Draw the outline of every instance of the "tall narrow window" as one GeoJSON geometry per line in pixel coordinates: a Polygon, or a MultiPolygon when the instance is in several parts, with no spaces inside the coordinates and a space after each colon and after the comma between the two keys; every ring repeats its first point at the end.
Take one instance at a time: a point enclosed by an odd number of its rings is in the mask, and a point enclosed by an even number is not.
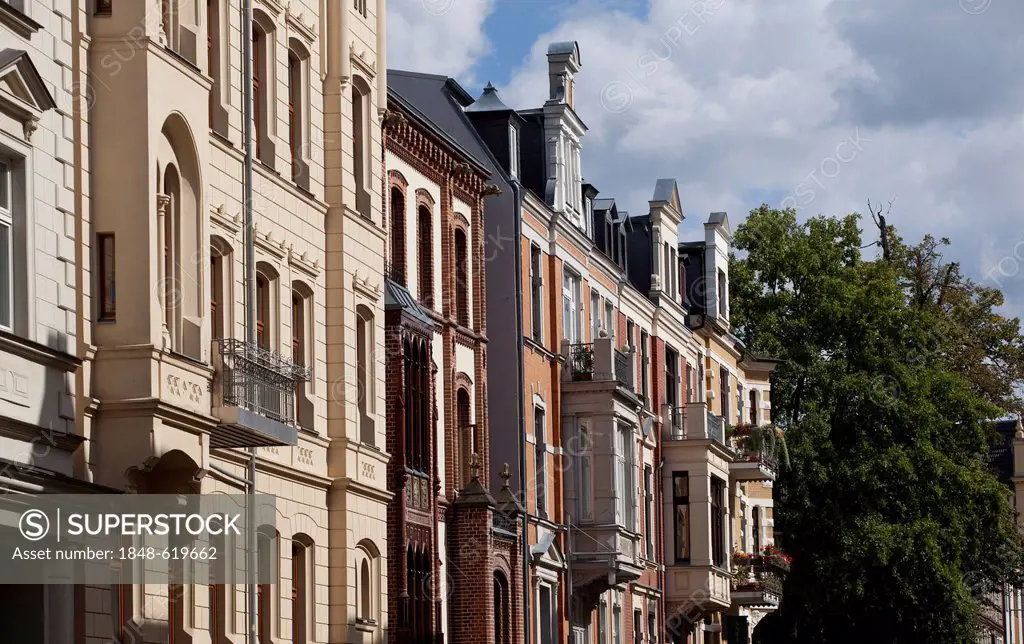
{"type": "Polygon", "coordinates": [[[649,644],[658,644],[656,614],[656,606],[653,602],[648,605],[647,622],[647,626],[648,640],[649,644]]]}
{"type": "Polygon", "coordinates": [[[712,563],[716,566],[725,568],[726,564],[726,537],[724,507],[725,498],[725,482],[712,476],[710,484],[711,490],[711,498],[710,511],[711,515],[712,563]]]}
{"type": "Polygon", "coordinates": [[[364,217],[370,217],[370,177],[369,106],[370,89],[363,79],[356,77],[353,82],[351,92],[352,124],[353,128],[352,147],[353,170],[356,189],[356,210],[364,217]]]}
{"type": "Polygon", "coordinates": [[[209,100],[209,125],[213,130],[215,119],[215,110],[220,104],[220,42],[219,31],[220,27],[219,14],[219,6],[220,0],[206,0],[207,10],[207,37],[208,57],[207,61],[208,73],[213,80],[213,86],[210,91],[209,100]]]}
{"type": "Polygon", "coordinates": [[[431,210],[423,204],[418,209],[418,261],[419,301],[434,309],[433,294],[433,249],[432,230],[433,216],[431,210]]]}
{"type": "Polygon", "coordinates": [[[175,51],[178,51],[178,39],[177,35],[178,13],[177,0],[161,0],[162,18],[162,29],[167,47],[175,51]]]}
{"type": "Polygon", "coordinates": [[[252,29],[253,87],[253,125],[254,153],[258,160],[263,161],[264,146],[263,141],[266,137],[266,124],[265,120],[268,106],[267,97],[267,67],[266,63],[267,41],[266,33],[259,26],[254,24],[252,29]]]}
{"type": "MultiPolygon", "coordinates": [[[[116,304],[115,237],[113,233],[105,233],[97,235],[97,240],[99,284],[99,298],[100,304],[99,319],[105,321],[111,321],[116,319],[116,304]]],[[[0,224],[0,236],[3,235],[3,224],[0,224]]]]}
{"type": "Polygon", "coordinates": [[[722,418],[725,423],[730,423],[731,416],[729,412],[730,405],[729,400],[730,385],[729,384],[729,371],[724,367],[720,367],[720,400],[719,404],[722,418]]]}
{"type": "Polygon", "coordinates": [[[547,454],[545,434],[546,430],[545,423],[545,410],[536,406],[534,416],[535,448],[536,492],[538,516],[547,518],[547,500],[548,492],[547,469],[546,464],[547,454]]]}
{"type": "Polygon", "coordinates": [[[270,285],[267,276],[258,273],[256,277],[256,328],[257,344],[260,348],[269,350],[270,346],[269,329],[270,303],[270,285]]]}
{"type": "Polygon", "coordinates": [[[494,588],[494,604],[493,608],[494,620],[494,644],[509,644],[510,638],[510,626],[507,609],[510,601],[508,582],[503,573],[495,571],[494,576],[493,584],[494,588]]]}
{"type": "Polygon", "coordinates": [[[633,624],[633,640],[634,644],[644,644],[643,639],[643,620],[642,609],[638,608],[634,609],[633,624]]]}
{"type": "Polygon", "coordinates": [[[360,566],[359,603],[359,616],[365,620],[370,620],[372,611],[372,599],[371,595],[372,587],[370,568],[369,560],[364,559],[360,566]]]}
{"type": "Polygon", "coordinates": [[[538,596],[538,607],[540,635],[538,644],[555,644],[555,617],[553,614],[553,596],[551,586],[542,583],[539,587],[538,596]]]}
{"type": "Polygon", "coordinates": [[[719,315],[724,318],[728,318],[728,283],[726,275],[724,271],[720,269],[718,271],[718,279],[717,290],[719,315]]]}
{"type": "Polygon", "coordinates": [[[582,339],[581,323],[582,315],[581,290],[581,281],[579,276],[567,270],[563,270],[563,327],[564,337],[572,343],[579,343],[582,339]]]}
{"type": "Polygon", "coordinates": [[[691,365],[687,364],[686,369],[686,403],[695,402],[693,388],[693,370],[691,365]]]}
{"type": "Polygon", "coordinates": [[[750,401],[750,421],[752,425],[758,425],[760,421],[758,405],[759,405],[758,392],[756,389],[751,389],[749,393],[750,401]]]}
{"type": "Polygon", "coordinates": [[[753,540],[753,550],[756,554],[761,552],[761,523],[762,525],[761,511],[759,506],[755,505],[752,509],[752,522],[751,529],[753,540]]]}
{"type": "MultiPolygon", "coordinates": [[[[210,577],[208,586],[210,609],[210,640],[212,644],[220,644],[223,640],[226,631],[227,613],[226,609],[227,589],[226,583],[227,577],[227,569],[224,557],[219,557],[210,561],[210,577]]],[[[218,552],[224,552],[226,541],[222,534],[211,538],[211,546],[218,552]]],[[[122,637],[119,641],[127,641],[122,637]]]]}
{"type": "Polygon", "coordinates": [[[308,625],[309,587],[307,574],[308,566],[307,560],[308,552],[308,547],[296,539],[292,544],[292,644],[305,644],[308,640],[307,631],[308,625]]]}
{"type": "Polygon", "coordinates": [[[13,324],[13,298],[14,276],[13,245],[14,229],[12,175],[11,168],[8,163],[0,161],[0,327],[11,331],[13,324]]]}
{"type": "Polygon", "coordinates": [[[458,228],[455,232],[455,257],[456,263],[455,286],[457,322],[466,327],[470,326],[469,294],[468,251],[466,233],[458,228]]]}
{"type": "Polygon", "coordinates": [[[584,425],[580,425],[579,429],[580,443],[579,447],[580,459],[580,512],[581,518],[587,520],[592,519],[593,469],[593,446],[588,427],[584,425]]]}
{"type": "Polygon", "coordinates": [[[590,309],[591,341],[595,341],[600,337],[601,321],[601,317],[600,313],[601,309],[601,299],[598,290],[591,288],[590,309]]]}
{"type": "Polygon", "coordinates": [[[644,530],[646,542],[646,549],[648,558],[653,560],[655,556],[653,527],[654,523],[654,499],[652,483],[653,472],[651,466],[645,464],[644,469],[644,493],[645,513],[644,530]]]}
{"type": "Polygon", "coordinates": [[[618,598],[616,597],[613,607],[612,618],[612,640],[613,644],[622,644],[623,627],[622,620],[622,608],[618,598]]]}
{"type": "Polygon", "coordinates": [[[510,175],[514,178],[518,178],[519,174],[519,135],[517,127],[510,122],[508,131],[509,139],[509,169],[510,175]]]}
{"type": "Polygon", "coordinates": [[[533,339],[538,342],[542,342],[543,336],[542,328],[543,324],[543,291],[542,260],[541,249],[536,245],[531,245],[531,305],[532,331],[533,339]]]}
{"type": "Polygon", "coordinates": [[[615,338],[616,334],[615,331],[614,308],[611,302],[605,301],[605,320],[604,325],[609,338],[615,338]]]}
{"type": "Polygon", "coordinates": [[[617,491],[616,498],[618,502],[618,519],[631,531],[636,531],[636,493],[634,452],[635,448],[632,427],[625,423],[620,423],[618,427],[617,436],[618,470],[615,482],[617,491]]]}
{"type": "Polygon", "coordinates": [[[736,399],[737,409],[736,424],[742,424],[743,422],[744,386],[737,381],[737,394],[736,399]]]}
{"type": "Polygon", "coordinates": [[[608,620],[608,606],[605,598],[602,594],[599,604],[598,611],[598,644],[607,644],[608,620]]]}
{"type": "Polygon", "coordinates": [[[303,70],[305,62],[300,51],[293,47],[288,51],[288,98],[289,120],[289,145],[292,162],[292,179],[300,183],[305,174],[304,163],[306,154],[304,136],[304,123],[306,119],[304,100],[305,87],[303,70]]]}
{"type": "Polygon", "coordinates": [[[375,393],[373,386],[375,382],[374,359],[374,317],[369,308],[363,305],[358,305],[356,315],[356,327],[357,360],[356,371],[358,406],[360,417],[360,441],[373,446],[375,442],[375,428],[373,418],[374,408],[373,404],[375,393]]]}
{"type": "Polygon", "coordinates": [[[212,339],[217,340],[224,338],[224,325],[225,304],[223,300],[224,286],[224,258],[216,248],[211,248],[210,274],[211,280],[210,299],[211,327],[212,339]]]}
{"type": "Polygon", "coordinates": [[[665,352],[666,374],[666,403],[670,406],[674,408],[678,406],[679,379],[678,372],[678,355],[674,350],[666,348],[665,352]]]}
{"type": "Polygon", "coordinates": [[[641,394],[646,407],[650,407],[651,401],[649,393],[649,351],[648,347],[649,343],[649,338],[646,331],[641,330],[640,334],[641,370],[641,394]]]}
{"type": "Polygon", "coordinates": [[[673,477],[673,527],[675,563],[688,563],[690,558],[690,537],[689,532],[690,526],[689,489],[688,472],[674,472],[673,477]]]}
{"type": "Polygon", "coordinates": [[[470,394],[465,388],[459,387],[456,392],[456,409],[459,435],[460,439],[460,457],[462,468],[461,485],[466,485],[470,482],[472,474],[471,464],[473,455],[477,453],[477,447],[475,443],[475,428],[472,423],[470,394]]]}
{"type": "MultiPolygon", "coordinates": [[[[259,642],[270,642],[274,632],[274,592],[278,586],[274,584],[258,584],[257,589],[257,625],[259,642]]],[[[259,568],[270,571],[274,568],[274,560],[275,550],[274,546],[275,536],[260,531],[257,542],[257,559],[259,568]]]]}
{"type": "Polygon", "coordinates": [[[406,267],[405,263],[406,253],[406,220],[405,216],[406,204],[404,192],[398,186],[393,186],[391,190],[391,205],[390,247],[391,253],[389,278],[395,283],[406,285],[405,274],[406,267]]]}

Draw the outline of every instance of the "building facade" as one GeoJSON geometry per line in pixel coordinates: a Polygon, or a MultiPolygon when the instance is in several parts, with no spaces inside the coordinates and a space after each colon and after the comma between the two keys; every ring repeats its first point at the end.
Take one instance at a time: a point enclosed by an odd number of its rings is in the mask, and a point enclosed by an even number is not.
{"type": "MultiPolygon", "coordinates": [[[[74,38],[80,70],[89,77],[81,114],[79,212],[88,235],[79,256],[91,368],[77,403],[92,419],[84,428],[78,477],[131,493],[243,493],[249,458],[256,458],[255,492],[277,496],[277,530],[261,532],[260,563],[279,570],[279,584],[258,588],[258,638],[286,642],[385,642],[387,630],[387,504],[384,390],[384,291],[383,142],[381,131],[386,89],[384,2],[254,2],[252,36],[253,229],[252,342],[246,329],[245,203],[242,8],[240,0],[180,0],[146,1],[94,0],[76,4],[74,38]]],[[[136,641],[236,641],[248,632],[245,586],[162,586],[148,583],[136,576],[119,586],[85,589],[79,642],[105,642],[134,634],[136,641]]]]}

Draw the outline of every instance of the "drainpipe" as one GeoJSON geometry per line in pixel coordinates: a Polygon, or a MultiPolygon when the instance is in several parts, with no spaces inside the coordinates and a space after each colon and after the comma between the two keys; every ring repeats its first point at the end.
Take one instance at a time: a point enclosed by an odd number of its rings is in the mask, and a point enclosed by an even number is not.
{"type": "MultiPolygon", "coordinates": [[[[510,179],[509,183],[512,189],[515,201],[513,222],[515,242],[515,263],[516,323],[518,331],[516,335],[519,404],[519,434],[520,438],[519,461],[519,489],[525,501],[526,486],[526,457],[525,453],[526,433],[524,412],[525,400],[525,389],[524,382],[525,372],[523,364],[524,348],[523,335],[521,249],[522,226],[521,221],[523,195],[521,186],[516,179],[510,179]]],[[[530,644],[531,638],[529,613],[530,609],[529,574],[530,548],[528,535],[529,515],[524,501],[524,510],[522,515],[523,598],[524,624],[524,644],[530,644]]]]}
{"type": "MultiPolygon", "coordinates": [[[[254,76],[252,54],[253,21],[252,0],[242,0],[243,114],[243,145],[244,151],[243,180],[245,296],[244,301],[246,315],[245,324],[247,350],[256,345],[255,300],[255,273],[253,223],[253,80],[254,76]]],[[[252,524],[255,516],[256,448],[250,446],[246,474],[246,513],[248,526],[247,541],[247,570],[249,577],[247,585],[248,625],[248,644],[257,644],[258,628],[257,615],[257,590],[253,578],[257,571],[257,548],[255,528],[252,524]]]]}

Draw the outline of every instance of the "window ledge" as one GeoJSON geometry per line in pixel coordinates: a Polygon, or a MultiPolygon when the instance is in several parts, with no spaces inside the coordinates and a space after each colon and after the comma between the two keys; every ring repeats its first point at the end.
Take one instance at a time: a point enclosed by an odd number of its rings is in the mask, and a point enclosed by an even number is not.
{"type": "Polygon", "coordinates": [[[377,628],[377,621],[373,619],[360,618],[356,618],[355,628],[358,631],[369,633],[374,632],[377,628]]]}
{"type": "Polygon", "coordinates": [[[0,22],[13,30],[21,36],[27,38],[42,28],[41,24],[33,20],[26,14],[10,5],[5,2],[0,1],[0,22]]]}

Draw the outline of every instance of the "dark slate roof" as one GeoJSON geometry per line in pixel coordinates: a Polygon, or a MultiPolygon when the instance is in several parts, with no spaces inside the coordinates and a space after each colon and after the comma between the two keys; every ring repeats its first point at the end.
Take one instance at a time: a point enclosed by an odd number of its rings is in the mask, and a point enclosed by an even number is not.
{"type": "Polygon", "coordinates": [[[1018,421],[1013,419],[996,422],[993,426],[995,433],[995,440],[989,451],[989,463],[999,480],[1009,485],[1014,474],[1013,443],[1017,428],[1018,421]]]}
{"type": "Polygon", "coordinates": [[[453,503],[456,507],[475,508],[487,507],[491,508],[495,508],[497,504],[495,500],[488,491],[481,483],[475,475],[468,485],[459,492],[457,498],[453,503]]]}
{"type": "Polygon", "coordinates": [[[675,179],[669,178],[661,178],[656,181],[655,189],[652,201],[657,201],[671,202],[673,199],[673,192],[675,192],[677,183],[675,179]]]}
{"type": "Polygon", "coordinates": [[[466,108],[465,112],[492,112],[511,111],[511,108],[504,104],[498,95],[497,89],[489,82],[484,89],[483,93],[473,104],[466,108]]]}
{"type": "Polygon", "coordinates": [[[434,327],[434,322],[424,311],[417,301],[405,287],[389,279],[385,279],[385,310],[395,310],[400,309],[404,310],[416,319],[430,327],[434,327]]]}
{"type": "Polygon", "coordinates": [[[601,211],[608,210],[615,205],[615,200],[611,198],[604,198],[600,199],[595,199],[593,202],[593,209],[596,211],[601,211]]]}
{"type": "Polygon", "coordinates": [[[547,55],[571,54],[575,54],[579,58],[577,42],[575,41],[564,41],[560,42],[556,42],[549,44],[547,55]]]}
{"type": "Polygon", "coordinates": [[[472,99],[458,83],[449,77],[396,70],[388,70],[388,84],[389,92],[397,95],[460,145],[462,149],[476,161],[494,170],[491,153],[478,137],[472,125],[463,112],[463,108],[472,103],[472,99]]]}
{"type": "Polygon", "coordinates": [[[728,229],[728,221],[726,212],[714,212],[711,213],[707,223],[712,224],[724,224],[728,229]]]}

